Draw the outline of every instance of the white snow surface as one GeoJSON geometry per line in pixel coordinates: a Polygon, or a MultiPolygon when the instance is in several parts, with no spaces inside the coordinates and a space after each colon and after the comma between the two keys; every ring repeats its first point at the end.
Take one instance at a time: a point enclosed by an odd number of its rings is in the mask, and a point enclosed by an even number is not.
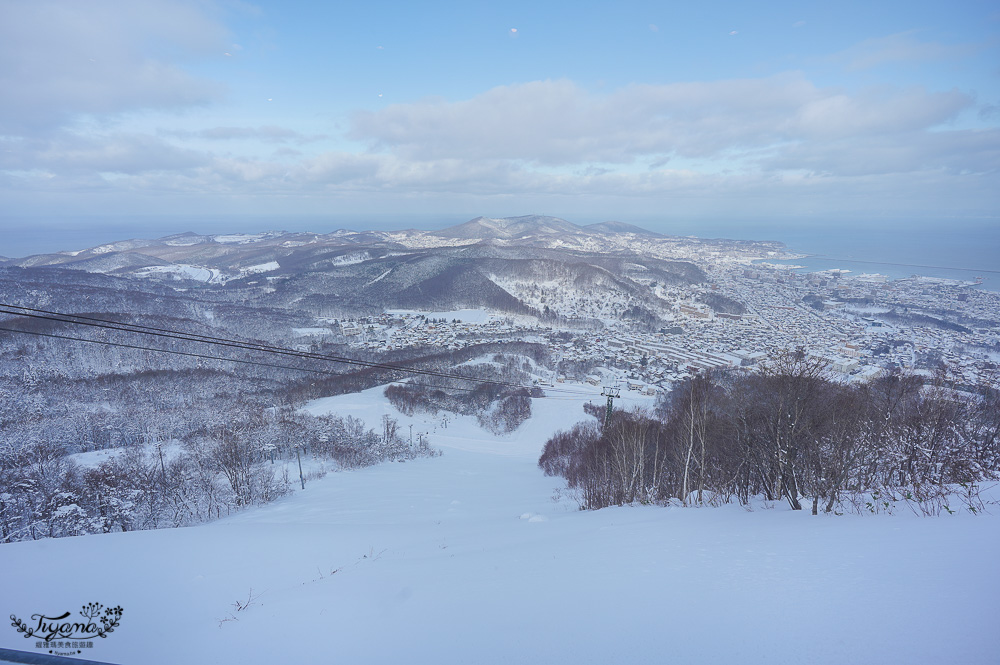
{"type": "MultiPolygon", "coordinates": [[[[471,417],[451,417],[446,430],[437,416],[400,417],[377,389],[313,401],[306,410],[354,415],[376,428],[383,413],[399,416],[403,434],[424,430],[443,456],[329,475],[272,504],[193,528],[108,534],[0,545],[3,611],[30,621],[30,614],[72,611],[91,601],[124,608],[120,627],[81,656],[116,663],[556,663],[575,664],[644,663],[995,663],[999,648],[1000,578],[995,557],[1000,548],[1000,516],[818,516],[784,509],[622,507],[582,513],[570,499],[556,497],[561,481],[541,474],[535,462],[549,434],[584,418],[579,405],[589,397],[533,400],[534,417],[513,434],[498,438],[478,428],[471,417]]],[[[0,646],[33,651],[35,645],[11,628],[0,632],[0,646]]]]}
{"type": "Polygon", "coordinates": [[[274,260],[260,264],[241,268],[241,273],[245,275],[252,274],[274,271],[280,268],[280,264],[274,260]]]}

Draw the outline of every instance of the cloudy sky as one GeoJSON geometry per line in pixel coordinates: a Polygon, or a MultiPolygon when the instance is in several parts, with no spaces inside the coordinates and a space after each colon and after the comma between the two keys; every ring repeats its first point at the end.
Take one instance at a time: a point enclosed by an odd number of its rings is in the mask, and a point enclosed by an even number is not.
{"type": "Polygon", "coordinates": [[[56,224],[119,220],[123,225],[176,216],[272,217],[314,219],[329,215],[412,220],[545,213],[577,221],[711,219],[774,219],[806,224],[810,219],[997,220],[1000,214],[1000,7],[993,1],[686,3],[660,1],[575,2],[245,2],[241,0],[0,0],[0,224],[15,234],[56,224]]]}

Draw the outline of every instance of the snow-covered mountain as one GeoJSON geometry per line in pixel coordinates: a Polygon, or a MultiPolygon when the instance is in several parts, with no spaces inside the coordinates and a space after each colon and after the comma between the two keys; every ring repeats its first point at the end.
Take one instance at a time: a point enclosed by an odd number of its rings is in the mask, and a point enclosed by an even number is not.
{"type": "Polygon", "coordinates": [[[478,217],[462,224],[434,232],[432,235],[449,238],[484,239],[512,239],[548,235],[581,233],[582,228],[565,220],[555,217],[535,215],[507,218],[496,218],[478,217]]]}
{"type": "Polygon", "coordinates": [[[653,324],[670,309],[658,288],[702,282],[706,275],[691,262],[674,260],[678,239],[665,237],[613,221],[584,228],[555,217],[530,215],[510,218],[479,218],[439,231],[402,230],[393,232],[338,230],[327,234],[279,231],[206,235],[188,232],[155,239],[125,240],[80,250],[32,256],[5,264],[25,268],[62,268],[156,282],[179,289],[225,289],[224,295],[242,293],[261,305],[295,310],[369,314],[389,308],[486,308],[513,313],[580,319],[627,316],[653,324]]]}

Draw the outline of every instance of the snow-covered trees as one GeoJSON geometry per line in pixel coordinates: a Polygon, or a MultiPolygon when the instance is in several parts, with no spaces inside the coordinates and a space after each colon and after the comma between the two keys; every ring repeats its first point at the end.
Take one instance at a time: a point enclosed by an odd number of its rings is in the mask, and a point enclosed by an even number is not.
{"type": "Polygon", "coordinates": [[[204,420],[194,414],[173,431],[176,437],[157,443],[134,441],[107,451],[104,461],[77,464],[65,447],[42,441],[6,440],[0,445],[0,543],[29,539],[180,526],[205,521],[245,507],[266,503],[290,491],[284,465],[271,463],[273,458],[290,463],[296,459],[293,445],[299,444],[311,460],[313,468],[352,468],[429,453],[426,449],[412,450],[400,436],[395,421],[389,419],[378,433],[356,419],[335,416],[315,417],[286,408],[257,411],[254,417],[229,412],[227,423],[215,416],[204,420]]]}
{"type": "MultiPolygon", "coordinates": [[[[535,353],[537,345],[520,344],[510,346],[520,353],[497,353],[481,356],[452,369],[452,373],[467,377],[471,380],[440,377],[423,377],[415,384],[393,384],[386,388],[384,394],[397,409],[408,415],[418,412],[435,414],[442,411],[476,416],[480,426],[498,434],[512,432],[531,416],[531,397],[542,393],[517,386],[531,382],[531,363],[544,360],[544,356],[535,353]],[[532,355],[524,355],[525,350],[532,355]]],[[[460,357],[468,355],[468,350],[464,350],[460,357]]],[[[484,347],[474,349],[481,352],[484,347]]]]}
{"type": "Polygon", "coordinates": [[[798,353],[774,360],[760,373],[734,372],[696,377],[677,387],[657,408],[656,414],[615,412],[610,424],[602,428],[581,426],[554,436],[546,445],[538,464],[547,474],[560,475],[581,492],[581,504],[589,508],[640,501],[665,501],[673,497],[687,503],[701,503],[710,497],[747,503],[755,496],[787,501],[794,510],[810,504],[813,512],[846,509],[878,509],[871,496],[908,501],[917,513],[934,514],[944,509],[947,495],[961,485],[973,494],[976,483],[998,474],[996,389],[981,386],[975,393],[961,392],[912,376],[888,375],[867,384],[841,384],[823,378],[821,365],[798,353]]]}

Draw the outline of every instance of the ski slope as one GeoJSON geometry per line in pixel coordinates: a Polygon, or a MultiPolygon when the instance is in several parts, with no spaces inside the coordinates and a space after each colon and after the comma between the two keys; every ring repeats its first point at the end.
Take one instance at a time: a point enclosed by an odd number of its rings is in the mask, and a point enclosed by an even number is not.
{"type": "MultiPolygon", "coordinates": [[[[908,516],[813,516],[784,509],[622,507],[583,513],[560,492],[561,481],[541,475],[535,463],[546,437],[582,418],[581,398],[533,400],[534,417],[508,437],[496,437],[480,429],[472,417],[406,419],[375,390],[314,401],[307,410],[355,415],[376,428],[383,413],[400,417],[402,434],[424,432],[442,456],[331,474],[272,504],[193,528],[89,536],[0,545],[2,611],[19,616],[70,611],[92,601],[124,607],[120,628],[80,656],[115,663],[596,663],[995,663],[1000,649],[996,618],[1000,613],[1000,517],[957,515],[931,519],[908,516]]],[[[34,651],[33,644],[10,628],[0,631],[0,646],[34,651]]]]}

